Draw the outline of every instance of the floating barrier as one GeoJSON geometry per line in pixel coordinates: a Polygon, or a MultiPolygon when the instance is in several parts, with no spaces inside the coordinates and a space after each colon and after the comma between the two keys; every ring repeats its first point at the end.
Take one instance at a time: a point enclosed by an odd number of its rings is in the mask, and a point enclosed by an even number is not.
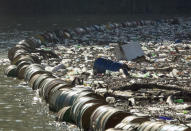
{"type": "MultiPolygon", "coordinates": [[[[42,45],[47,46],[45,45],[52,42],[57,43],[61,40],[73,38],[75,35],[79,35],[93,31],[93,30],[100,31],[108,30],[120,27],[132,27],[148,25],[154,25],[158,23],[158,21],[137,21],[135,22],[126,22],[119,24],[114,23],[112,24],[98,26],[96,25],[84,28],[76,28],[74,31],[70,30],[62,30],[41,34],[34,37],[28,38],[19,42],[15,47],[11,48],[8,52],[8,57],[12,65],[11,65],[5,69],[5,74],[8,76],[17,77],[20,79],[24,79],[33,90],[39,90],[39,95],[49,103],[49,107],[51,111],[58,112],[57,117],[57,121],[64,121],[73,123],[77,125],[80,129],[98,131],[117,131],[126,130],[149,131],[190,131],[190,128],[185,126],[168,124],[160,122],[156,122],[150,121],[150,117],[139,117],[132,114],[108,105],[103,97],[95,93],[91,88],[75,87],[72,86],[71,82],[67,82],[55,76],[50,72],[46,71],[43,66],[39,64],[35,64],[36,61],[33,58],[31,54],[34,51],[42,45]]],[[[122,64],[103,59],[97,59],[94,64],[94,68],[99,72],[104,72],[108,69],[113,71],[117,71],[122,68],[122,64]]],[[[162,21],[171,23],[175,21],[170,20],[168,21],[162,21]]]]}

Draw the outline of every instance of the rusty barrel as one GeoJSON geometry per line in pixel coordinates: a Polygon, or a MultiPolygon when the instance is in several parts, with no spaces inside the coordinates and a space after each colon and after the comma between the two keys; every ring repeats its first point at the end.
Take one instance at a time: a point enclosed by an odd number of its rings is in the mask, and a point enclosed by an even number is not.
{"type": "Polygon", "coordinates": [[[16,73],[17,66],[13,65],[8,66],[4,71],[4,74],[8,76],[9,77],[17,77],[17,71],[16,73]]]}
{"type": "Polygon", "coordinates": [[[114,127],[118,129],[129,130],[134,130],[138,128],[139,126],[139,124],[137,123],[127,123],[129,124],[125,123],[120,123],[118,124],[114,127]]]}
{"type": "Polygon", "coordinates": [[[29,81],[31,76],[34,71],[44,71],[44,69],[41,65],[37,64],[32,64],[28,66],[25,71],[24,75],[24,79],[27,83],[29,81]]]}
{"type": "Polygon", "coordinates": [[[71,88],[66,91],[66,89],[62,90],[59,91],[62,91],[62,94],[57,97],[55,103],[54,102],[55,106],[55,110],[57,111],[66,106],[71,106],[75,101],[78,97],[80,93],[85,92],[83,91],[88,91],[85,89],[81,89],[71,88]]]}
{"type": "Polygon", "coordinates": [[[57,110],[58,110],[63,107],[68,106],[72,106],[78,96],[78,91],[70,91],[66,94],[63,95],[65,95],[64,99],[65,98],[63,101],[58,99],[57,103],[58,101],[58,104],[56,104],[57,110]]]}
{"type": "Polygon", "coordinates": [[[89,102],[83,105],[79,111],[77,115],[77,120],[76,122],[77,124],[80,128],[86,130],[84,131],[89,130],[90,126],[90,118],[92,114],[99,106],[106,105],[106,103],[102,101],[92,101],[92,103],[89,103],[90,101],[89,102]]]}
{"type": "Polygon", "coordinates": [[[31,55],[27,52],[22,50],[17,50],[19,51],[16,51],[13,57],[12,61],[19,61],[17,60],[24,56],[31,55]]]}
{"type": "Polygon", "coordinates": [[[41,46],[42,42],[41,42],[35,38],[33,37],[25,39],[28,44],[29,44],[32,49],[39,48],[41,46]]]}
{"type": "Polygon", "coordinates": [[[72,105],[71,110],[71,116],[73,120],[77,123],[77,119],[80,111],[81,111],[81,109],[86,103],[95,102],[100,102],[101,104],[101,102],[106,104],[106,103],[103,98],[102,100],[100,99],[98,99],[94,97],[90,97],[86,96],[80,97],[78,95],[78,97],[74,104],[72,105]]]}
{"type": "Polygon", "coordinates": [[[22,43],[22,41],[25,41],[23,40],[22,40],[16,44],[15,47],[23,48],[24,49],[28,51],[31,50],[28,46],[22,43]]]}
{"type": "Polygon", "coordinates": [[[32,50],[33,50],[37,47],[35,43],[31,41],[29,40],[31,39],[24,39],[26,40],[22,40],[17,44],[23,45],[27,48],[31,49],[32,50]]]}
{"type": "Polygon", "coordinates": [[[34,72],[41,71],[45,71],[42,69],[36,68],[36,67],[28,69],[27,70],[28,66],[25,71],[24,78],[25,81],[28,82],[29,82],[31,76],[34,72]]]}
{"type": "Polygon", "coordinates": [[[63,90],[69,89],[70,91],[71,86],[70,88],[70,84],[69,86],[66,82],[66,84],[60,84],[51,89],[52,90],[48,93],[48,97],[47,101],[49,104],[53,95],[56,91],[60,91],[61,92],[63,90]]]}
{"type": "Polygon", "coordinates": [[[70,90],[71,91],[72,90],[67,88],[63,90],[58,90],[56,91],[50,96],[49,101],[49,108],[50,110],[55,112],[58,111],[57,109],[57,105],[58,107],[59,105],[58,106],[59,102],[63,102],[65,100],[67,92],[68,94],[70,90]]]}
{"type": "Polygon", "coordinates": [[[142,124],[143,122],[150,121],[149,117],[143,117],[132,115],[133,116],[128,116],[124,118],[121,122],[122,123],[128,123],[126,124],[131,123],[135,123],[142,124]]]}
{"type": "Polygon", "coordinates": [[[19,41],[17,45],[21,45],[25,47],[26,48],[32,49],[28,43],[27,44],[26,40],[23,40],[19,41]]]}
{"type": "Polygon", "coordinates": [[[116,125],[115,128],[119,129],[123,129],[126,125],[130,125],[125,123],[124,123],[120,123],[116,125]]]}
{"type": "Polygon", "coordinates": [[[18,73],[18,78],[20,79],[24,79],[24,75],[25,71],[28,66],[29,65],[26,65],[22,66],[18,71],[17,69],[18,73]]]}
{"type": "Polygon", "coordinates": [[[21,53],[25,54],[23,53],[28,53],[28,50],[24,48],[18,47],[12,47],[12,48],[8,50],[8,57],[11,62],[16,54],[21,54],[21,53]]]}
{"type": "Polygon", "coordinates": [[[49,100],[48,99],[49,94],[53,88],[60,84],[64,84],[65,82],[66,81],[56,78],[48,78],[50,79],[46,79],[43,83],[45,83],[41,85],[43,86],[40,88],[41,93],[40,94],[45,100],[49,100]]]}
{"type": "Polygon", "coordinates": [[[141,131],[148,131],[149,130],[149,131],[151,130],[151,131],[153,130],[153,131],[156,131],[154,129],[159,130],[155,128],[155,125],[157,128],[160,128],[161,126],[165,124],[161,122],[155,122],[155,121],[147,121],[147,122],[145,122],[140,125],[139,125],[139,127],[136,129],[141,131]],[[153,128],[153,129],[152,128],[153,128]],[[152,129],[152,130],[151,129],[152,129]]]}
{"type": "Polygon", "coordinates": [[[105,106],[101,106],[96,109],[91,116],[90,121],[91,129],[94,130],[99,130],[103,131],[107,129],[115,127],[118,124],[126,117],[132,114],[128,113],[127,113],[123,111],[107,105],[103,105],[105,106]]]}
{"type": "Polygon", "coordinates": [[[47,78],[40,84],[39,89],[39,96],[42,97],[43,97],[43,93],[45,90],[46,86],[54,80],[56,79],[51,77],[50,77],[48,78],[47,78]]]}
{"type": "Polygon", "coordinates": [[[115,128],[123,129],[126,130],[130,130],[137,129],[139,125],[143,124],[142,123],[150,120],[149,117],[141,117],[133,115],[132,116],[128,116],[123,119],[120,123],[115,126],[115,128]]]}
{"type": "Polygon", "coordinates": [[[31,64],[33,63],[31,62],[21,61],[23,62],[20,62],[17,66],[17,71],[16,69],[18,76],[19,79],[24,79],[24,73],[26,68],[31,64]]]}
{"type": "Polygon", "coordinates": [[[66,82],[64,80],[58,79],[53,80],[51,83],[50,82],[47,86],[46,88],[45,86],[45,91],[43,93],[44,98],[48,103],[48,100],[53,89],[56,88],[56,89],[61,88],[67,88],[68,87],[66,82]]]}
{"type": "Polygon", "coordinates": [[[34,63],[34,62],[33,58],[29,55],[19,55],[18,57],[14,58],[13,59],[11,62],[11,64],[18,65],[20,62],[24,61],[28,61],[34,63]]]}
{"type": "Polygon", "coordinates": [[[139,124],[131,123],[127,124],[125,123],[121,123],[116,126],[114,127],[117,128],[124,130],[131,130],[129,131],[133,130],[136,130],[139,126],[139,124]]]}
{"type": "Polygon", "coordinates": [[[37,69],[32,69],[29,73],[28,71],[28,75],[26,76],[26,80],[30,85],[30,81],[35,77],[32,76],[35,76],[37,74],[41,75],[42,74],[46,74],[50,75],[53,73],[40,69],[41,70],[37,69]]]}
{"type": "Polygon", "coordinates": [[[99,121],[99,115],[102,114],[102,115],[108,111],[110,109],[114,109],[110,106],[106,105],[107,106],[101,106],[96,109],[92,114],[90,118],[90,122],[91,128],[90,126],[91,130],[98,130],[101,128],[97,126],[97,122],[99,121]]]}
{"type": "Polygon", "coordinates": [[[34,88],[32,88],[34,83],[42,74],[37,74],[39,73],[35,74],[31,77],[31,78],[28,83],[28,84],[32,89],[34,88]]]}
{"type": "Polygon", "coordinates": [[[55,78],[55,77],[49,74],[42,74],[34,81],[34,83],[30,85],[32,85],[32,89],[35,90],[39,89],[40,88],[43,81],[48,78],[55,78]]]}
{"type": "Polygon", "coordinates": [[[66,122],[73,123],[72,118],[71,120],[70,114],[71,106],[67,106],[69,107],[65,107],[60,110],[59,111],[57,114],[56,120],[61,122],[65,121],[66,122]]]}

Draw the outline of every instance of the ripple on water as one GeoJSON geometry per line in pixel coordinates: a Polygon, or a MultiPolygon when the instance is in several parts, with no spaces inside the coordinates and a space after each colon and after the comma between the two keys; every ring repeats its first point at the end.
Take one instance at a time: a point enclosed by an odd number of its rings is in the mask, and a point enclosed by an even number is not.
{"type": "Polygon", "coordinates": [[[15,122],[19,123],[23,122],[23,120],[15,120],[15,122]]]}
{"type": "Polygon", "coordinates": [[[76,129],[69,124],[67,124],[59,123],[54,121],[55,119],[55,114],[49,112],[49,108],[48,107],[42,99],[38,97],[38,93],[34,91],[25,84],[27,83],[19,81],[15,78],[9,78],[4,75],[4,68],[8,65],[5,65],[9,63],[7,56],[8,48],[13,47],[19,41],[29,36],[31,36],[35,34],[39,34],[39,32],[33,31],[22,30],[18,30],[12,27],[10,27],[12,28],[4,31],[0,31],[0,86],[0,130],[19,131],[33,130],[44,131],[44,130],[49,131],[55,130],[60,131],[66,130],[67,131],[76,129]]]}
{"type": "MultiPolygon", "coordinates": [[[[2,77],[4,75],[0,75],[0,103],[0,130],[14,130],[25,131],[29,129],[44,130],[48,131],[51,130],[57,130],[57,127],[50,125],[49,126],[49,122],[56,120],[54,118],[49,116],[49,109],[45,102],[42,102],[40,98],[36,95],[37,93],[27,86],[26,87],[26,83],[18,81],[18,80],[12,78],[2,77]]],[[[1,66],[0,68],[0,74],[4,73],[3,72],[3,70],[1,66]]]]}

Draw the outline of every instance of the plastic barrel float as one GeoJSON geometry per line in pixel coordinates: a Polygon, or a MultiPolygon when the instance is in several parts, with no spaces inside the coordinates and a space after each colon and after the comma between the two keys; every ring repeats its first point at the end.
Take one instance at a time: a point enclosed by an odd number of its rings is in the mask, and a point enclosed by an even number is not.
{"type": "Polygon", "coordinates": [[[52,76],[52,74],[42,74],[33,82],[35,83],[31,83],[31,87],[34,91],[35,90],[39,89],[41,84],[45,79],[50,78],[54,78],[56,77],[52,76]]]}
{"type": "Polygon", "coordinates": [[[17,66],[13,65],[8,66],[4,71],[4,74],[8,76],[9,77],[17,77],[17,71],[16,73],[17,66]]]}
{"type": "Polygon", "coordinates": [[[71,106],[67,106],[69,107],[65,107],[60,110],[57,114],[57,116],[56,120],[61,122],[66,121],[64,122],[74,123],[71,118],[70,116],[71,106]]]}
{"type": "Polygon", "coordinates": [[[26,68],[31,64],[33,63],[30,61],[23,61],[21,62],[17,65],[17,71],[16,69],[17,73],[18,76],[16,76],[20,79],[24,79],[24,73],[26,68]]]}
{"type": "Polygon", "coordinates": [[[131,115],[131,114],[115,108],[107,105],[103,105],[103,106],[98,107],[93,113],[91,116],[90,121],[91,130],[96,130],[103,131],[107,129],[115,127],[118,123],[127,116],[131,115]]]}
{"type": "Polygon", "coordinates": [[[134,128],[134,130],[138,128],[140,124],[141,125],[143,122],[150,121],[149,117],[140,117],[132,115],[133,116],[128,116],[123,119],[119,124],[115,126],[115,128],[127,130],[133,130],[134,128]]]}

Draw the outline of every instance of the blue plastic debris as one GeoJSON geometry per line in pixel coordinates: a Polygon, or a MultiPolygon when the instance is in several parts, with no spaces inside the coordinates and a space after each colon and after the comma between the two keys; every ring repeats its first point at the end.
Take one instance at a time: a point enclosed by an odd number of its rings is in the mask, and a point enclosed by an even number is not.
{"type": "Polygon", "coordinates": [[[183,41],[181,40],[176,40],[175,43],[181,43],[183,41]]]}
{"type": "MultiPolygon", "coordinates": [[[[97,73],[105,73],[106,70],[114,71],[114,72],[118,71],[123,68],[123,66],[124,64],[117,62],[115,62],[111,60],[102,58],[99,58],[95,60],[94,65],[94,69],[96,72],[97,73]]],[[[126,72],[128,71],[126,70],[125,70],[126,72]]]]}
{"type": "Polygon", "coordinates": [[[160,116],[159,119],[166,120],[174,120],[172,118],[163,116],[160,116]]]}

